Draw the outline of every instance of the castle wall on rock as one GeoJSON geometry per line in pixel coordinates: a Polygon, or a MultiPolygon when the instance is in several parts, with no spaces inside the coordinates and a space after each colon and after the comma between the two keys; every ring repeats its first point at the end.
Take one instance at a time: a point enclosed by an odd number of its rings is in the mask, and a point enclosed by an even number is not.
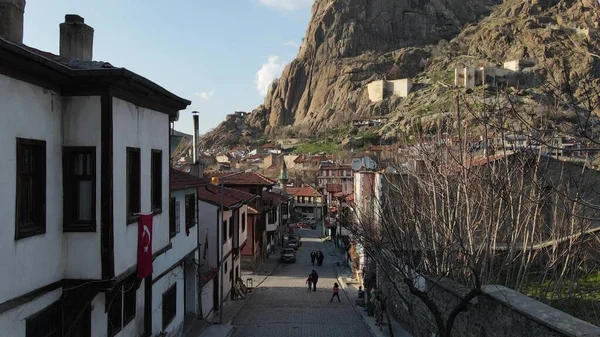
{"type": "Polygon", "coordinates": [[[382,80],[377,80],[372,82],[367,85],[367,89],[370,101],[373,102],[378,102],[389,97],[393,96],[402,97],[406,97],[412,88],[413,83],[410,79],[406,78],[405,79],[389,80],[390,81],[382,80]]]}
{"type": "MultiPolygon", "coordinates": [[[[493,337],[516,336],[547,337],[569,337],[600,336],[600,327],[588,323],[503,286],[489,285],[484,288],[484,293],[471,301],[468,305],[468,310],[460,313],[457,317],[452,331],[454,336],[469,337],[478,337],[482,336],[493,337]]],[[[430,337],[436,330],[433,317],[422,301],[411,295],[401,279],[394,282],[412,305],[412,312],[402,300],[389,280],[382,272],[378,272],[377,282],[378,286],[383,292],[383,298],[388,297],[388,306],[390,312],[413,337],[430,337]]],[[[435,280],[421,277],[416,285],[420,289],[428,289],[428,293],[441,311],[443,317],[448,317],[449,313],[455,308],[461,299],[469,290],[457,283],[448,279],[435,280]]]]}
{"type": "Polygon", "coordinates": [[[455,86],[470,88],[487,85],[491,86],[495,86],[503,84],[511,86],[518,85],[520,80],[520,74],[524,67],[528,67],[533,65],[532,61],[520,60],[514,60],[510,61],[504,62],[503,67],[459,67],[455,68],[455,86]]]}

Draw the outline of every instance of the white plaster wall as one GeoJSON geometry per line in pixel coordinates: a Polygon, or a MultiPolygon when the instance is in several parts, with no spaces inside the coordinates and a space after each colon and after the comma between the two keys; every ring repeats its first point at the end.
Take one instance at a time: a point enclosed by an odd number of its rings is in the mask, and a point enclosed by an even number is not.
{"type": "Polygon", "coordinates": [[[99,96],[63,97],[62,139],[63,146],[85,146],[96,147],[96,188],[95,192],[96,204],[96,232],[78,233],[63,233],[63,252],[65,259],[65,278],[82,279],[101,279],[100,217],[101,205],[100,195],[101,189],[101,172],[100,168],[101,160],[101,102],[99,96]]]}
{"type": "Polygon", "coordinates": [[[91,337],[107,337],[107,328],[108,320],[107,315],[105,311],[105,293],[101,291],[93,300],[91,306],[91,337]]]}
{"type": "MultiPolygon", "coordinates": [[[[223,213],[223,218],[226,222],[227,223],[226,228],[227,232],[222,234],[225,236],[226,240],[224,244],[222,245],[223,249],[223,256],[227,256],[231,251],[232,249],[234,236],[232,234],[230,239],[229,236],[229,219],[232,215],[233,212],[230,210],[225,210],[223,213]]],[[[222,223],[223,222],[219,221],[220,227],[221,229],[222,223]]],[[[219,219],[220,217],[220,212],[219,214],[219,219]]]]}
{"type": "Polygon", "coordinates": [[[0,275],[0,303],[40,287],[62,279],[64,271],[64,261],[62,257],[63,234],[62,229],[62,155],[61,122],[62,100],[57,93],[33,85],[0,75],[0,114],[3,119],[0,125],[0,152],[2,156],[0,163],[0,218],[3,222],[0,226],[0,264],[5,272],[0,275]],[[16,137],[42,140],[46,140],[46,233],[15,241],[16,159],[16,137]]]}
{"type": "Polygon", "coordinates": [[[244,206],[240,207],[239,214],[240,219],[239,220],[239,238],[240,236],[239,243],[241,247],[247,239],[248,229],[248,214],[247,205],[242,205],[244,206]],[[246,227],[244,231],[242,231],[242,223],[244,219],[245,221],[246,227]]]}
{"type": "Polygon", "coordinates": [[[383,100],[384,82],[383,80],[377,80],[372,82],[367,85],[367,89],[369,98],[372,102],[377,102],[383,100]]]}
{"type": "Polygon", "coordinates": [[[0,315],[0,336],[15,337],[25,336],[26,328],[26,318],[38,312],[59,300],[62,293],[62,289],[57,289],[57,290],[47,293],[33,300],[0,315]]]}
{"type": "MultiPolygon", "coordinates": [[[[162,295],[174,284],[176,284],[177,290],[177,302],[176,315],[172,322],[166,327],[165,332],[172,333],[182,328],[184,317],[184,272],[182,267],[177,267],[154,283],[152,287],[152,310],[153,314],[152,325],[152,332],[153,336],[157,335],[162,329],[162,295]]],[[[126,336],[135,336],[133,334],[126,336]]]]}
{"type": "Polygon", "coordinates": [[[202,314],[203,318],[207,318],[208,316],[213,314],[213,300],[214,282],[215,281],[211,280],[205,284],[202,288],[201,296],[202,302],[202,314]]]}
{"type": "Polygon", "coordinates": [[[163,167],[162,202],[162,213],[153,216],[153,233],[152,252],[156,251],[166,246],[169,242],[169,183],[168,179],[169,161],[169,122],[168,115],[148,109],[139,107],[117,98],[113,98],[113,133],[114,203],[114,240],[115,274],[119,275],[136,264],[138,223],[126,224],[126,147],[133,147],[140,148],[141,166],[141,213],[146,214],[151,213],[151,172],[150,161],[152,148],[162,150],[163,167]]]}
{"type": "MultiPolygon", "coordinates": [[[[187,255],[197,247],[197,241],[198,225],[191,228],[189,237],[186,235],[185,226],[185,221],[186,217],[185,210],[185,194],[196,194],[194,188],[184,190],[171,192],[171,197],[175,197],[179,204],[180,232],[171,238],[172,248],[159,256],[153,261],[153,275],[159,275],[187,255]]],[[[205,242],[201,241],[201,245],[205,242]]]]}
{"type": "Polygon", "coordinates": [[[208,267],[216,267],[218,263],[217,249],[218,245],[217,219],[218,207],[203,201],[198,201],[199,217],[199,228],[201,236],[201,245],[205,244],[206,237],[208,234],[208,250],[206,258],[204,260],[204,247],[201,248],[202,263],[206,263],[208,267]]]}

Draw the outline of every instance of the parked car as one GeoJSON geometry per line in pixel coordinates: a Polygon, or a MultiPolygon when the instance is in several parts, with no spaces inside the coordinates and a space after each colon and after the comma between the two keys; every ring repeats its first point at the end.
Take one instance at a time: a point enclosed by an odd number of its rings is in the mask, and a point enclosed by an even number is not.
{"type": "Polygon", "coordinates": [[[301,238],[302,239],[301,235],[297,234],[285,234],[283,238],[284,240],[284,242],[286,242],[290,240],[294,240],[298,241],[298,245],[301,246],[302,244],[301,238]]]}
{"type": "Polygon", "coordinates": [[[306,222],[299,222],[301,223],[297,223],[296,226],[297,228],[306,229],[312,229],[312,225],[306,222]]]}
{"type": "Polygon", "coordinates": [[[301,236],[298,234],[289,234],[288,236],[288,240],[296,240],[298,242],[298,246],[300,246],[302,245],[301,236]]]}
{"type": "Polygon", "coordinates": [[[288,262],[295,263],[296,261],[296,254],[294,249],[292,248],[284,248],[281,252],[280,261],[283,262],[288,262]]]}
{"type": "Polygon", "coordinates": [[[287,241],[285,247],[288,248],[294,248],[292,249],[297,250],[299,248],[299,244],[297,240],[291,239],[287,241]]]}

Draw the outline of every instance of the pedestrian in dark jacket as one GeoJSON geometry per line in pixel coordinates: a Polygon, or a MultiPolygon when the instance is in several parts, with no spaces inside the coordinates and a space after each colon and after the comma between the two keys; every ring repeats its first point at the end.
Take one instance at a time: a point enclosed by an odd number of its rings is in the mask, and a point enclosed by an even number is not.
{"type": "Polygon", "coordinates": [[[318,254],[317,258],[318,262],[318,266],[322,266],[324,258],[324,256],[322,252],[321,251],[317,251],[319,252],[316,254],[318,254]]]}
{"type": "Polygon", "coordinates": [[[316,291],[316,287],[318,280],[319,276],[317,272],[314,270],[312,270],[311,275],[312,275],[312,279],[313,291],[316,291]]]}
{"type": "Polygon", "coordinates": [[[311,261],[311,265],[313,265],[314,267],[315,260],[317,256],[316,252],[313,250],[310,255],[311,261]]]}

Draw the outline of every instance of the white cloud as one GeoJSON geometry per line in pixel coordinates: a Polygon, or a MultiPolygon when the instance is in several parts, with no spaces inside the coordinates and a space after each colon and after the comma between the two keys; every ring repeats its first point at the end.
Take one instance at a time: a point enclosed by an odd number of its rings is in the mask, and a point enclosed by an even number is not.
{"type": "Polygon", "coordinates": [[[263,96],[267,95],[269,89],[274,80],[280,76],[284,68],[284,63],[279,60],[279,56],[269,56],[268,61],[262,65],[256,74],[255,82],[260,93],[263,96]]]}
{"type": "Polygon", "coordinates": [[[296,41],[290,40],[288,41],[286,41],[281,45],[286,46],[292,47],[294,48],[298,48],[299,46],[299,45],[296,41]]]}
{"type": "Polygon", "coordinates": [[[214,94],[214,90],[209,90],[211,91],[196,93],[195,96],[197,96],[206,101],[210,101],[214,94]]]}
{"type": "Polygon", "coordinates": [[[312,4],[314,0],[257,0],[262,4],[270,8],[283,11],[292,11],[307,7],[308,7],[312,4]]]}

